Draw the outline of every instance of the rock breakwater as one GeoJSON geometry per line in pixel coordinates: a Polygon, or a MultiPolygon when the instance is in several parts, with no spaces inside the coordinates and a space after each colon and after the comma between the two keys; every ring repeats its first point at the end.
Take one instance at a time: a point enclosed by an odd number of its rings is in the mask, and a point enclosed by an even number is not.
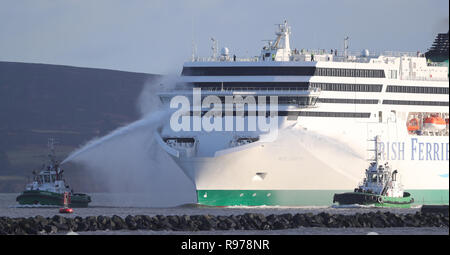
{"type": "Polygon", "coordinates": [[[273,230],[292,229],[302,227],[347,228],[381,228],[404,227],[449,227],[449,216],[442,213],[429,213],[417,212],[413,214],[400,214],[377,211],[378,212],[356,213],[351,215],[333,214],[323,212],[317,214],[309,213],[293,213],[264,215],[259,213],[247,213],[240,215],[217,216],[208,214],[200,215],[158,215],[154,216],[144,215],[129,215],[124,218],[116,215],[112,216],[65,217],[58,215],[51,217],[38,216],[25,218],[18,218],[0,217],[0,234],[7,235],[48,234],[73,231],[78,232],[82,231],[115,230],[190,231],[235,230],[273,230]]]}

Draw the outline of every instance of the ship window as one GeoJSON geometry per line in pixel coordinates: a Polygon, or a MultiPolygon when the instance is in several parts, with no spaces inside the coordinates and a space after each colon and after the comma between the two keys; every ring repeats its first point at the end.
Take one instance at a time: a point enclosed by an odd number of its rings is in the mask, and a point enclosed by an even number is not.
{"type": "Polygon", "coordinates": [[[319,88],[322,90],[327,91],[349,91],[368,92],[381,92],[382,88],[382,85],[376,84],[345,84],[325,83],[310,83],[310,87],[319,88]]]}
{"type": "Polygon", "coordinates": [[[432,106],[449,106],[449,102],[441,101],[417,101],[399,100],[383,100],[383,104],[400,105],[413,105],[432,106]]]}
{"type": "Polygon", "coordinates": [[[49,181],[50,183],[50,176],[49,175],[45,175],[44,178],[44,182],[48,183],[49,181]]]}
{"type": "Polygon", "coordinates": [[[429,87],[409,86],[400,86],[388,85],[387,88],[386,92],[403,93],[415,93],[436,94],[446,94],[450,93],[448,88],[438,87],[429,87]]]}
{"type": "Polygon", "coordinates": [[[315,75],[316,67],[302,66],[304,67],[184,67],[182,71],[182,76],[247,76],[252,76],[256,75],[261,76],[284,75],[288,76],[292,75],[299,76],[310,76],[315,75]]]}
{"type": "Polygon", "coordinates": [[[379,70],[357,69],[349,69],[327,68],[317,68],[315,75],[320,76],[329,76],[350,77],[369,77],[384,78],[384,70],[379,70]]]}
{"type": "Polygon", "coordinates": [[[382,111],[379,111],[378,115],[379,117],[379,123],[382,123],[382,111]]]}
{"type": "Polygon", "coordinates": [[[373,174],[371,180],[372,178],[372,182],[377,182],[377,174],[373,174]]]}
{"type": "MultiPolygon", "coordinates": [[[[290,116],[296,113],[298,116],[309,117],[331,117],[352,118],[370,118],[370,113],[362,112],[326,112],[306,111],[277,111],[279,112],[275,112],[275,116],[290,116]]],[[[244,116],[248,116],[249,111],[244,111],[244,116]]],[[[204,116],[207,112],[208,111],[202,111],[201,116],[204,116]]],[[[268,110],[266,113],[266,117],[270,116],[270,112],[268,110]]],[[[193,111],[190,111],[190,116],[193,116],[193,111]]],[[[233,116],[236,116],[236,111],[233,111],[233,116]]],[[[222,116],[224,116],[225,112],[222,112],[222,116]]]]}
{"type": "Polygon", "coordinates": [[[318,98],[318,101],[322,103],[334,103],[353,104],[378,104],[378,100],[374,99],[349,99],[331,98],[318,98]]]}

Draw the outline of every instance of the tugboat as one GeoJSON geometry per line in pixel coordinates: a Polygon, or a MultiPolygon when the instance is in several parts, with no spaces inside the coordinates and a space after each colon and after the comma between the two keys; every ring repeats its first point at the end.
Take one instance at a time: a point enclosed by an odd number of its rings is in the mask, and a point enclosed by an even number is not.
{"type": "Polygon", "coordinates": [[[91,197],[85,194],[79,193],[74,193],[63,177],[63,169],[61,169],[60,164],[56,159],[53,143],[53,139],[50,139],[48,144],[50,149],[49,162],[47,166],[44,164],[41,170],[37,173],[33,171],[34,178],[32,183],[27,184],[25,190],[15,199],[21,205],[45,205],[64,206],[64,195],[67,194],[70,196],[70,204],[67,206],[74,207],[88,207],[88,205],[91,201],[91,197]]]}
{"type": "Polygon", "coordinates": [[[379,207],[404,207],[409,208],[414,201],[409,192],[404,192],[403,188],[399,180],[397,170],[392,171],[387,161],[384,164],[380,163],[380,159],[381,153],[378,152],[378,137],[375,137],[375,159],[371,162],[369,167],[365,173],[365,177],[362,184],[355,188],[354,192],[335,194],[333,199],[333,203],[339,203],[339,205],[350,205],[354,204],[363,205],[373,205],[379,207]]]}

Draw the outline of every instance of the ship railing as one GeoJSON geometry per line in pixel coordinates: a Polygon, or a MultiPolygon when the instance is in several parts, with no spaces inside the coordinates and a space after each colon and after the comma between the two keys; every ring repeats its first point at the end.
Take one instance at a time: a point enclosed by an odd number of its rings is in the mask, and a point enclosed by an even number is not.
{"type": "Polygon", "coordinates": [[[215,57],[196,57],[190,61],[194,62],[258,62],[259,60],[257,56],[253,57],[236,57],[236,59],[235,59],[232,57],[227,57],[225,58],[219,57],[213,58],[215,57]]]}
{"type": "Polygon", "coordinates": [[[427,66],[442,67],[447,67],[449,66],[448,63],[444,62],[429,62],[428,61],[427,66]]]}
{"type": "Polygon", "coordinates": [[[259,91],[257,92],[265,91],[269,92],[273,91],[290,92],[306,91],[310,92],[314,92],[316,93],[321,91],[321,89],[319,88],[288,88],[284,87],[276,88],[270,88],[252,87],[232,88],[219,88],[213,87],[215,88],[202,88],[202,91],[219,92],[223,91],[226,92],[230,92],[251,91],[259,91]]]}
{"type": "Polygon", "coordinates": [[[399,79],[403,80],[407,80],[420,81],[447,81],[449,80],[448,77],[416,77],[408,76],[404,76],[399,79]]]}
{"type": "MultiPolygon", "coordinates": [[[[350,51],[344,52],[343,50],[337,51],[333,49],[333,53],[331,50],[319,49],[294,49],[291,50],[292,58],[293,59],[289,61],[299,61],[299,58],[303,59],[305,56],[309,56],[303,61],[311,61],[311,55],[314,55],[314,61],[346,62],[368,62],[372,58],[378,58],[379,56],[392,57],[424,57],[424,54],[420,52],[413,52],[391,51],[369,51],[367,55],[363,55],[361,51],[350,51]]],[[[233,56],[221,56],[217,57],[195,57],[190,59],[191,62],[259,62],[259,61],[263,62],[259,56],[247,57],[238,57],[234,58],[233,56]]]]}
{"type": "Polygon", "coordinates": [[[400,57],[404,56],[409,57],[414,57],[423,56],[423,53],[417,52],[412,52],[390,51],[370,51],[366,53],[370,53],[368,55],[364,55],[362,54],[362,50],[360,51],[347,51],[347,53],[346,53],[342,50],[341,50],[336,53],[336,51],[331,52],[331,50],[328,51],[323,49],[309,49],[305,50],[300,50],[294,51],[296,50],[292,51],[298,53],[293,55],[312,55],[310,54],[318,55],[329,55],[335,57],[360,57],[365,58],[369,57],[370,58],[382,56],[391,57],[400,57]]]}
{"type": "Polygon", "coordinates": [[[422,57],[424,56],[423,53],[419,52],[410,52],[392,51],[385,51],[378,55],[380,55],[388,57],[422,57]]]}

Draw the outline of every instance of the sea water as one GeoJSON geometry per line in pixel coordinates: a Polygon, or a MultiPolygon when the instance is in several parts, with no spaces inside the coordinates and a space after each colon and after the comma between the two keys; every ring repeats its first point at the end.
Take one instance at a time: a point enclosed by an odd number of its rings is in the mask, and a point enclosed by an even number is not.
{"type": "MultiPolygon", "coordinates": [[[[140,194],[122,193],[118,194],[100,193],[91,193],[92,201],[88,208],[74,208],[74,213],[70,214],[64,214],[63,217],[108,216],[118,215],[123,218],[129,215],[147,215],[151,216],[162,215],[202,215],[206,214],[215,215],[241,215],[245,213],[261,213],[265,215],[291,213],[291,214],[302,213],[310,213],[317,214],[323,212],[334,214],[343,214],[348,215],[358,213],[364,213],[380,211],[388,211],[393,213],[402,214],[414,213],[420,210],[420,207],[407,208],[389,208],[355,207],[337,208],[330,206],[306,206],[294,207],[266,206],[250,207],[246,206],[220,207],[213,207],[201,206],[194,204],[185,204],[169,207],[134,206],[127,203],[131,197],[137,198],[146,194],[140,194]],[[122,205],[110,205],[117,202],[117,198],[123,199],[122,205]]],[[[409,227],[401,228],[335,228],[301,227],[296,229],[274,230],[231,230],[197,231],[193,232],[183,231],[158,231],[142,230],[130,231],[132,230],[80,232],[77,234],[86,235],[173,235],[208,235],[212,234],[217,235],[278,235],[282,234],[291,235],[366,235],[370,233],[375,233],[385,235],[449,235],[449,229],[436,227],[416,228],[409,227]]],[[[15,200],[17,193],[0,193],[0,217],[10,217],[14,218],[23,217],[33,217],[39,215],[46,217],[52,217],[55,215],[63,215],[58,213],[59,208],[47,207],[20,207],[15,200]]]]}

